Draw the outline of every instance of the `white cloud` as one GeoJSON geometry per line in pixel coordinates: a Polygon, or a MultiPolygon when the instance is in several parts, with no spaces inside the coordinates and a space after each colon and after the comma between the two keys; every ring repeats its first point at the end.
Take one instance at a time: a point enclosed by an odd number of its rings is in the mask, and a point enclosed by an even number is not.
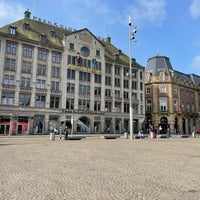
{"type": "Polygon", "coordinates": [[[190,15],[195,19],[199,18],[200,16],[200,0],[192,0],[192,2],[189,8],[190,15]]]}
{"type": "Polygon", "coordinates": [[[84,21],[90,23],[94,20],[99,21],[104,21],[104,24],[110,25],[111,24],[117,23],[117,22],[120,18],[120,11],[113,9],[115,8],[110,7],[107,3],[100,0],[86,0],[82,1],[78,0],[63,0],[63,4],[70,8],[71,9],[69,10],[74,9],[76,10],[78,6],[78,11],[76,12],[75,10],[75,13],[77,14],[73,15],[74,22],[76,23],[76,21],[84,21]]]}
{"type": "Polygon", "coordinates": [[[193,58],[192,63],[192,67],[197,70],[200,69],[200,54],[198,55],[197,56],[193,58]]]}
{"type": "Polygon", "coordinates": [[[126,13],[129,13],[136,23],[142,24],[146,21],[147,22],[149,22],[155,25],[161,25],[166,17],[165,7],[166,5],[166,0],[135,0],[133,4],[128,7],[127,6],[126,13]]]}
{"type": "Polygon", "coordinates": [[[23,15],[26,9],[27,8],[24,8],[21,4],[8,2],[3,0],[0,0],[0,26],[2,26],[13,22],[14,21],[18,20],[24,17],[23,16],[23,15]]]}

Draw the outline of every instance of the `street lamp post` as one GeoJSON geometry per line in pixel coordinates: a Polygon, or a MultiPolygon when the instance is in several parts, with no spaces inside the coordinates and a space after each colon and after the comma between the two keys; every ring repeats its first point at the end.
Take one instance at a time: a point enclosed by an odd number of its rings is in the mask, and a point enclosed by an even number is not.
{"type": "Polygon", "coordinates": [[[132,47],[131,43],[132,45],[132,40],[135,41],[135,35],[136,31],[135,28],[137,28],[133,25],[132,25],[131,21],[131,17],[129,15],[129,25],[128,23],[129,27],[129,102],[130,106],[129,104],[130,121],[130,140],[133,140],[133,117],[132,100],[132,47]]]}

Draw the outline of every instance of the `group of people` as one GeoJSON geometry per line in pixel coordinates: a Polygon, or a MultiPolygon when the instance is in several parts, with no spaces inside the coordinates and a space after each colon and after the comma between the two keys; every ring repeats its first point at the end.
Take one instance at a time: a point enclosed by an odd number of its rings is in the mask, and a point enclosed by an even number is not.
{"type": "MultiPolygon", "coordinates": [[[[66,127],[64,131],[64,139],[67,140],[68,139],[69,129],[66,127]]],[[[56,129],[55,127],[53,131],[55,135],[58,133],[57,127],[56,129]]],[[[59,137],[61,141],[62,138],[62,130],[60,130],[60,136],[59,137]]]]}

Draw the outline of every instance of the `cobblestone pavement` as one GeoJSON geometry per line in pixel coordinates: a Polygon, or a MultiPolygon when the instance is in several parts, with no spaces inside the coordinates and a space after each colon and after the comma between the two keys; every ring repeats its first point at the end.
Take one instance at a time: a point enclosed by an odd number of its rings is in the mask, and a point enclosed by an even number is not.
{"type": "Polygon", "coordinates": [[[55,141],[50,141],[48,136],[36,136],[18,137],[15,136],[11,137],[0,137],[0,199],[5,200],[83,200],[200,200],[200,138],[184,138],[128,140],[123,138],[111,139],[103,139],[99,137],[90,137],[80,140],[69,141],[61,140],[57,137],[55,141]]]}

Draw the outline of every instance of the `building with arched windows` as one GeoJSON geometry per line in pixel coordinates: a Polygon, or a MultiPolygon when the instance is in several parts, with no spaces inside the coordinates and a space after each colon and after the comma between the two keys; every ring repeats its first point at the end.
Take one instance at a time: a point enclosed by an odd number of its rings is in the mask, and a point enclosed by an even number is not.
{"type": "Polygon", "coordinates": [[[111,37],[103,39],[95,36],[87,29],[75,30],[35,17],[31,18],[31,13],[27,10],[24,14],[24,19],[12,23],[0,28],[0,134],[46,134],[55,127],[59,129],[67,127],[71,129],[73,133],[122,133],[129,130],[130,125],[129,114],[129,98],[133,99],[134,134],[141,128],[145,117],[144,94],[144,68],[132,58],[132,94],[129,94],[129,78],[127,75],[129,72],[129,57],[111,43],[111,37]]]}
{"type": "Polygon", "coordinates": [[[176,134],[181,133],[186,134],[190,134],[200,128],[200,120],[199,116],[200,108],[199,102],[200,96],[200,76],[193,74],[185,74],[181,72],[177,71],[173,69],[171,64],[169,58],[162,56],[154,56],[156,57],[149,58],[147,64],[146,68],[145,85],[145,107],[146,113],[145,126],[147,131],[151,126],[157,133],[166,134],[168,127],[172,134],[176,134]]]}

